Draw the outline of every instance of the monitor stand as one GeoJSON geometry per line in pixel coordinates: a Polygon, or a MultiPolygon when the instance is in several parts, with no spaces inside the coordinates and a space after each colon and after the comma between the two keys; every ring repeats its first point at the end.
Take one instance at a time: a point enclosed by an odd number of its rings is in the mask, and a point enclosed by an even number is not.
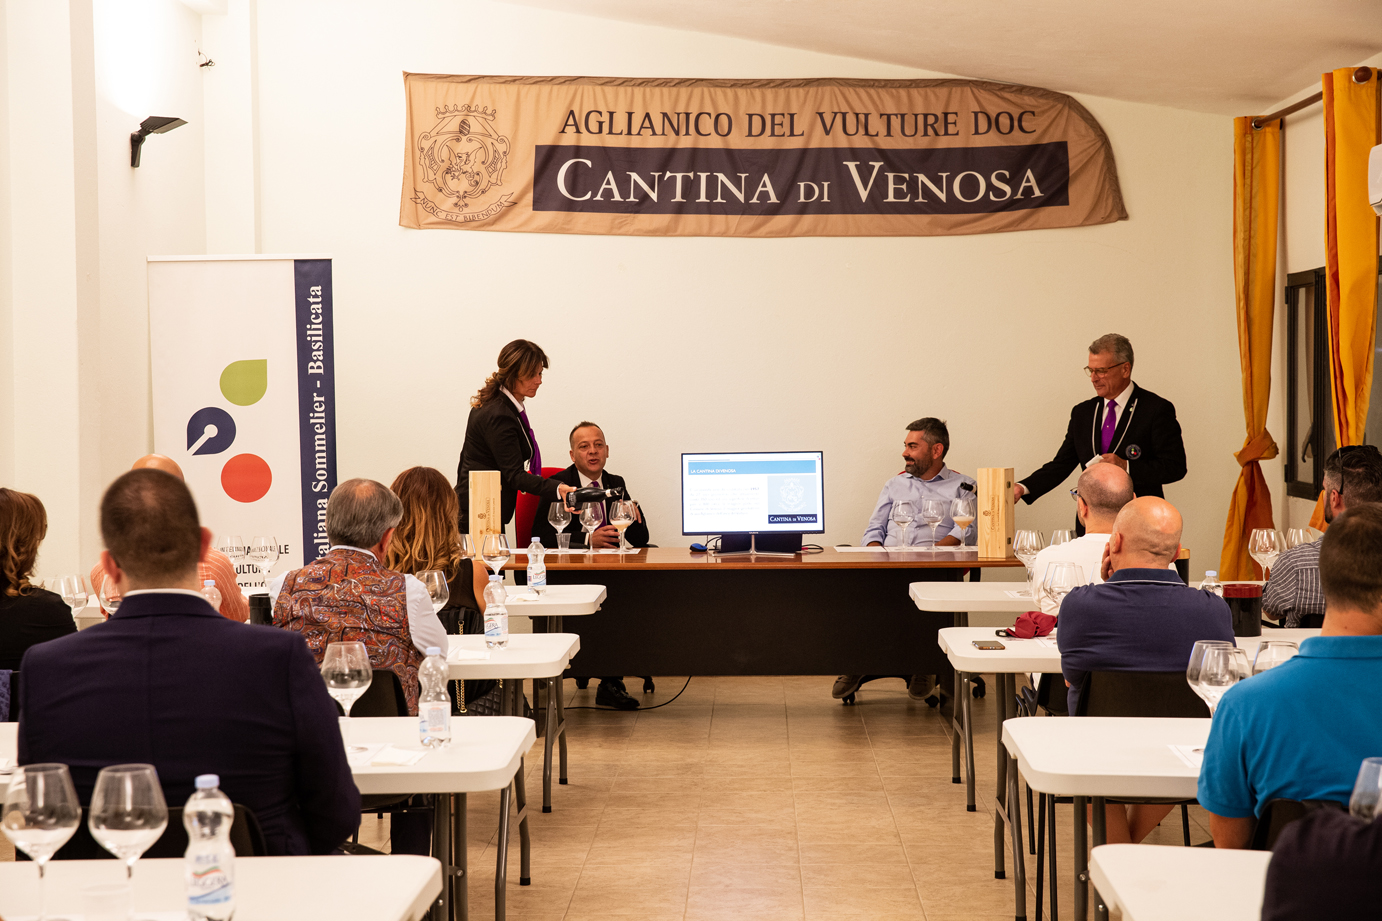
{"type": "Polygon", "coordinates": [[[784,533],[774,532],[763,535],[763,547],[759,548],[758,539],[759,535],[755,532],[725,534],[721,535],[720,550],[716,551],[716,556],[750,555],[795,558],[800,551],[802,537],[800,533],[784,533]]]}

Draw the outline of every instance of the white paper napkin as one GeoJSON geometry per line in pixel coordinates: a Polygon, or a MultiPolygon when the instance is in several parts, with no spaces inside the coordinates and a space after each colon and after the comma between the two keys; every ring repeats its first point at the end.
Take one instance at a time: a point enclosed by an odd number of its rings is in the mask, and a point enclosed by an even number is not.
{"type": "Polygon", "coordinates": [[[481,661],[490,659],[490,652],[488,649],[480,650],[469,649],[458,646],[453,646],[449,648],[447,657],[448,661],[481,661]]]}
{"type": "Polygon", "coordinates": [[[347,747],[347,758],[350,765],[357,767],[369,764],[373,758],[385,747],[385,743],[377,743],[373,744],[364,745],[362,751],[352,751],[347,747]]]}
{"type": "Polygon", "coordinates": [[[1198,771],[1202,768],[1204,752],[1204,746],[1177,745],[1173,744],[1168,746],[1186,765],[1198,771]]]}
{"type": "Polygon", "coordinates": [[[1015,599],[1019,599],[1032,600],[1032,595],[1026,590],[1005,590],[1005,595],[1015,599]]]}
{"type": "Polygon", "coordinates": [[[390,745],[386,745],[371,758],[368,763],[372,766],[410,766],[419,762],[428,752],[419,750],[406,750],[396,748],[390,745]]]}
{"type": "Polygon", "coordinates": [[[536,602],[541,600],[541,596],[531,592],[525,592],[521,593],[510,594],[507,599],[510,602],[536,602]]]}

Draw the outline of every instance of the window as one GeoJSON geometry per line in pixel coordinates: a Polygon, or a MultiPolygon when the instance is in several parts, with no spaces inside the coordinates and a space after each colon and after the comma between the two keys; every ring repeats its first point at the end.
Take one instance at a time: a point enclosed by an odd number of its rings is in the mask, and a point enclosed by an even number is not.
{"type": "Polygon", "coordinates": [[[1288,275],[1285,296],[1287,315],[1288,406],[1286,460],[1287,495],[1314,500],[1322,489],[1323,460],[1335,449],[1329,376],[1327,311],[1324,268],[1288,275]]]}

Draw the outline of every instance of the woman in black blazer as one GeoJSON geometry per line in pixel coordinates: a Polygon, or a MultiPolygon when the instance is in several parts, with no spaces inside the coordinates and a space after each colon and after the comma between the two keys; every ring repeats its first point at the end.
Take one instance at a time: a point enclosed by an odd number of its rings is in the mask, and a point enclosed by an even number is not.
{"type": "Polygon", "coordinates": [[[468,475],[471,470],[499,470],[501,477],[501,506],[502,524],[507,524],[513,517],[518,491],[528,492],[547,500],[562,498],[574,488],[541,477],[541,453],[526,417],[525,400],[535,396],[542,382],[542,372],[550,364],[543,350],[533,342],[520,339],[506,344],[499,353],[497,370],[488,377],[484,385],[471,400],[471,408],[459,462],[456,489],[460,506],[459,527],[462,533],[468,532],[468,475]]]}
{"type": "Polygon", "coordinates": [[[72,611],[60,596],[31,584],[29,578],[35,564],[39,545],[46,534],[47,524],[46,511],[37,496],[0,487],[0,670],[17,670],[25,652],[30,646],[76,632],[72,611]]]}

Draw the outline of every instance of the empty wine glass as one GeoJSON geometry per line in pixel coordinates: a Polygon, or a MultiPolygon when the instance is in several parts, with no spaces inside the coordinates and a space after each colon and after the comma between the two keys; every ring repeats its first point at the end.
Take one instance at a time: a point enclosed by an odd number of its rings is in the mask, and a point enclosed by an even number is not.
{"type": "Polygon", "coordinates": [[[44,882],[46,864],[57,850],[72,836],[80,821],[80,807],[67,765],[48,763],[21,766],[14,769],[0,812],[0,828],[16,847],[28,855],[37,866],[39,877],[39,921],[47,919],[44,882]]]}
{"type": "Polygon", "coordinates": [[[434,609],[434,613],[440,612],[446,605],[449,600],[449,587],[444,572],[437,570],[427,570],[419,573],[418,578],[427,589],[434,609]]]}
{"type": "Polygon", "coordinates": [[[586,536],[586,546],[593,551],[593,533],[604,523],[604,507],[602,502],[587,502],[581,506],[579,519],[586,536]]]}
{"type": "Polygon", "coordinates": [[[1057,546],[1068,542],[1074,539],[1074,531],[1067,529],[1052,530],[1049,546],[1057,546]]]}
{"type": "Polygon", "coordinates": [[[467,533],[461,535],[461,552],[463,557],[474,560],[480,557],[477,541],[471,534],[467,533]]]}
{"type": "Polygon", "coordinates": [[[349,714],[354,703],[367,689],[372,682],[373,670],[364,644],[360,642],[332,642],[327,647],[322,660],[321,672],[330,696],[340,704],[345,715],[342,725],[342,735],[346,745],[347,751],[357,753],[365,751],[366,747],[349,744],[349,714]]]}
{"type": "Polygon", "coordinates": [[[114,585],[114,581],[107,576],[102,579],[98,594],[98,600],[101,607],[107,616],[113,614],[118,608],[123,598],[114,585]]]}
{"type": "Polygon", "coordinates": [[[1255,675],[1281,664],[1296,655],[1299,650],[1298,643],[1282,640],[1264,640],[1259,645],[1253,663],[1251,673],[1255,675]]]}
{"type": "Polygon", "coordinates": [[[1033,594],[1033,562],[1043,546],[1043,535],[1039,531],[1020,529],[1015,532],[1012,545],[1015,556],[1026,566],[1027,588],[1029,595],[1033,594]]]}
{"type": "Polygon", "coordinates": [[[1065,598],[1073,588],[1085,584],[1085,578],[1081,567],[1070,561],[1056,561],[1049,565],[1043,579],[1043,588],[1046,594],[1053,599],[1058,609],[1065,598]]]}
{"type": "Polygon", "coordinates": [[[1206,648],[1200,670],[1199,684],[1200,694],[1208,705],[1212,716],[1224,694],[1235,684],[1250,674],[1251,669],[1244,650],[1225,645],[1206,648]]]}
{"type": "Polygon", "coordinates": [[[147,764],[123,764],[103,768],[97,776],[89,810],[88,827],[94,839],[104,848],[126,864],[127,882],[132,883],[132,867],[146,850],[160,838],[168,824],[168,811],[155,768],[147,764]]]}
{"type": "Polygon", "coordinates": [[[1200,687],[1200,678],[1204,660],[1207,650],[1211,647],[1233,647],[1232,643],[1225,641],[1201,640],[1194,643],[1187,667],[1187,681],[1192,690],[1199,696],[1207,700],[1200,687]]]}
{"type": "Polygon", "coordinates": [[[973,497],[961,496],[951,501],[950,512],[951,518],[954,523],[961,531],[960,545],[964,546],[967,529],[972,525],[976,517],[976,502],[973,497]]]}
{"type": "Polygon", "coordinates": [[[1379,802],[1382,798],[1382,758],[1370,757],[1362,761],[1349,804],[1349,810],[1352,815],[1370,824],[1375,819],[1379,802]]]}
{"type": "Polygon", "coordinates": [[[1269,571],[1281,553],[1281,536],[1275,529],[1255,529],[1250,533],[1249,546],[1250,556],[1258,563],[1262,570],[1262,576],[1264,580],[1269,578],[1269,571]]]}
{"type": "Polygon", "coordinates": [[[931,527],[931,551],[936,552],[936,535],[938,526],[944,519],[948,511],[949,504],[947,500],[934,498],[927,498],[922,500],[922,520],[931,527]]]}
{"type": "Polygon", "coordinates": [[[572,519],[572,513],[562,501],[550,503],[548,514],[548,521],[558,535],[562,534],[572,519]]]}
{"type": "Polygon", "coordinates": [[[907,533],[908,526],[916,517],[915,505],[909,500],[903,500],[893,504],[890,513],[890,520],[899,526],[898,546],[908,546],[907,533]]]}
{"type": "Polygon", "coordinates": [[[625,539],[626,529],[634,522],[636,514],[635,504],[631,500],[623,499],[611,502],[609,523],[619,531],[619,553],[628,552],[629,548],[625,539]]]}
{"type": "Polygon", "coordinates": [[[480,552],[482,560],[488,565],[494,575],[502,575],[502,570],[511,557],[511,551],[505,534],[492,532],[482,535],[480,552]]]}
{"type": "Polygon", "coordinates": [[[86,606],[88,599],[87,587],[83,578],[78,575],[61,575],[55,581],[53,591],[62,597],[65,603],[71,608],[74,620],[78,611],[86,606]]]}
{"type": "Polygon", "coordinates": [[[1310,529],[1306,528],[1289,528],[1286,534],[1286,549],[1290,549],[1305,544],[1314,542],[1314,538],[1310,529]]]}
{"type": "Polygon", "coordinates": [[[276,537],[270,536],[252,537],[248,549],[248,556],[250,560],[260,571],[266,588],[268,587],[270,571],[280,555],[279,547],[276,537]]]}

